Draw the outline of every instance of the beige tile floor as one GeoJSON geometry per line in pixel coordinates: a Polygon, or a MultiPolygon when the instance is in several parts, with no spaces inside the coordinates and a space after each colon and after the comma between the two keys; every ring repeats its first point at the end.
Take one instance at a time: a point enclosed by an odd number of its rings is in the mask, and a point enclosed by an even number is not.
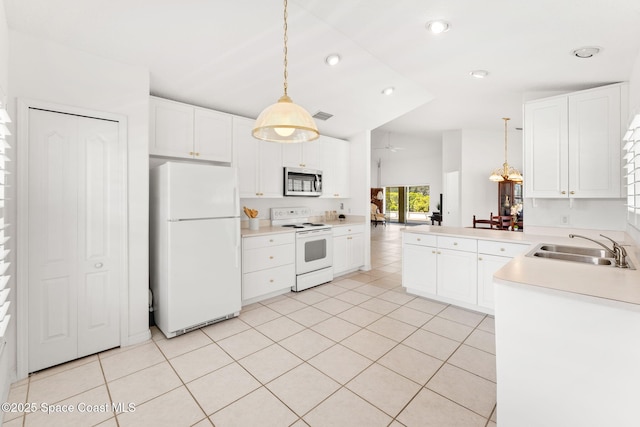
{"type": "Polygon", "coordinates": [[[9,401],[42,404],[70,405],[76,411],[72,413],[5,414],[4,426],[247,426],[421,426],[496,426],[496,383],[494,321],[492,317],[406,294],[401,287],[401,266],[400,225],[372,227],[372,271],[338,278],[332,282],[297,294],[291,293],[245,307],[239,317],[168,340],[154,327],[152,340],[135,346],[111,350],[33,374],[27,379],[12,385],[9,401]],[[110,402],[123,405],[113,411],[110,402]]]}

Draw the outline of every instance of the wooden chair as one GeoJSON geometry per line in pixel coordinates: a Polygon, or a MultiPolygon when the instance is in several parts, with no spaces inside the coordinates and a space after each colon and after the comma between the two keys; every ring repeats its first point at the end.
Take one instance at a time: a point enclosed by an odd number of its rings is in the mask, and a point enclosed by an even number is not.
{"type": "Polygon", "coordinates": [[[504,215],[500,216],[496,216],[492,217],[493,221],[497,224],[496,228],[503,230],[508,230],[511,225],[512,221],[512,217],[508,215],[504,215]]]}
{"type": "Polygon", "coordinates": [[[489,217],[489,219],[476,219],[476,215],[473,215],[473,228],[487,228],[491,229],[493,228],[497,228],[498,224],[498,222],[494,220],[495,216],[494,218],[492,211],[489,217]],[[483,226],[481,227],[477,227],[478,224],[483,225],[488,225],[488,227],[483,226]]]}

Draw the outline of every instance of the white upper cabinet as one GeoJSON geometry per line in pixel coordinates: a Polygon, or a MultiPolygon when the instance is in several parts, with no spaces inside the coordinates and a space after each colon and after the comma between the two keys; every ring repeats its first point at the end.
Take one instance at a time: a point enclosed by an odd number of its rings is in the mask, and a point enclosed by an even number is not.
{"type": "Polygon", "coordinates": [[[282,148],[283,160],[283,166],[288,167],[315,169],[321,169],[320,148],[320,141],[318,140],[309,142],[288,144],[283,144],[282,148]]]}
{"type": "Polygon", "coordinates": [[[194,146],[195,158],[223,162],[232,162],[232,116],[228,114],[206,109],[196,107],[194,110],[194,146]]]}
{"type": "Polygon", "coordinates": [[[283,177],[281,144],[258,140],[252,136],[252,131],[255,120],[238,117],[233,117],[233,139],[236,153],[234,163],[238,169],[240,197],[247,198],[265,197],[274,198],[283,197],[283,177]]]}
{"type": "Polygon", "coordinates": [[[197,159],[231,163],[232,159],[232,115],[155,97],[150,97],[150,140],[149,151],[151,155],[181,158],[197,159]]]}
{"type": "Polygon", "coordinates": [[[160,98],[150,97],[150,138],[149,151],[151,155],[157,155],[173,157],[189,158],[193,158],[193,107],[188,105],[165,100],[160,98]]]}
{"type": "Polygon", "coordinates": [[[350,150],[348,141],[338,139],[324,136],[320,136],[320,146],[322,163],[320,168],[323,172],[323,193],[321,197],[328,198],[348,198],[350,195],[350,182],[349,178],[350,168],[350,150]]]}
{"type": "Polygon", "coordinates": [[[525,197],[554,198],[621,198],[621,164],[620,143],[622,127],[622,119],[627,88],[627,84],[616,84],[599,88],[576,92],[571,94],[527,102],[524,106],[525,197]]]}

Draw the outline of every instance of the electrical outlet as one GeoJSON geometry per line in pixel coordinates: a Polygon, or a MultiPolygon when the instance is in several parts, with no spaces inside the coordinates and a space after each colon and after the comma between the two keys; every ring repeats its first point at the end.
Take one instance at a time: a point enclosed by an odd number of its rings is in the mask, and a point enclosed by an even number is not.
{"type": "Polygon", "coordinates": [[[561,217],[561,223],[564,224],[568,224],[569,222],[569,217],[566,215],[565,215],[561,217]]]}

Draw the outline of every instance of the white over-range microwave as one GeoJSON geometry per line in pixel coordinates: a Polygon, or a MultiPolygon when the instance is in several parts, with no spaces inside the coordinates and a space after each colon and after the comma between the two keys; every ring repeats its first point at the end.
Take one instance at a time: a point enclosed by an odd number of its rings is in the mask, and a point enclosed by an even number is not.
{"type": "Polygon", "coordinates": [[[296,196],[317,197],[322,195],[322,170],[302,168],[284,167],[284,196],[296,196]]]}

